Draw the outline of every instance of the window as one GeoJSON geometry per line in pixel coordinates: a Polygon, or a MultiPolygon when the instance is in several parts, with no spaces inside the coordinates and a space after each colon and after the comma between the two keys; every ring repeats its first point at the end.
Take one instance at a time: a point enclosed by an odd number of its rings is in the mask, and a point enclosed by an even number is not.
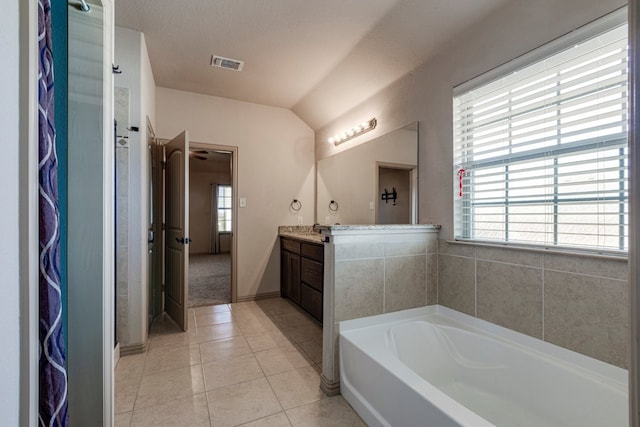
{"type": "MultiPolygon", "coordinates": [[[[556,51],[545,57],[518,67],[504,65],[501,76],[487,83],[470,82],[455,90],[454,111],[455,234],[457,239],[535,244],[551,247],[574,247],[598,250],[628,250],[627,95],[627,25],[619,24],[612,28],[585,36],[581,42],[570,41],[571,47],[556,51]]],[[[540,52],[532,52],[529,56],[541,58],[540,52]]]]}
{"type": "Polygon", "coordinates": [[[232,232],[232,188],[228,185],[217,185],[217,222],[218,232],[232,232]]]}

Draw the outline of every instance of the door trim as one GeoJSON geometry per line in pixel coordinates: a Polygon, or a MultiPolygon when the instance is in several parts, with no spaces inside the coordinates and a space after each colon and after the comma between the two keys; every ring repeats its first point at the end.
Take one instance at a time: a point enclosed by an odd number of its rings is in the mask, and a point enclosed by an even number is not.
{"type": "Polygon", "coordinates": [[[228,151],[232,154],[231,176],[232,196],[232,204],[233,208],[232,215],[232,230],[231,265],[231,303],[237,302],[237,262],[238,244],[237,245],[238,216],[238,147],[215,144],[196,142],[191,141],[188,146],[192,149],[228,151]]]}
{"type": "Polygon", "coordinates": [[[418,165],[413,165],[376,161],[375,186],[375,193],[373,198],[374,202],[374,224],[378,224],[378,214],[379,181],[380,169],[383,168],[405,170],[410,172],[410,210],[411,224],[418,224],[418,165]]]}

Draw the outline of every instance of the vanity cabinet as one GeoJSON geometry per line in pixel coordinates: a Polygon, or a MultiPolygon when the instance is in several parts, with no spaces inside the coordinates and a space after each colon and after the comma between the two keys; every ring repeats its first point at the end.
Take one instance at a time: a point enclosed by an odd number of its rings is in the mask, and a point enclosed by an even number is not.
{"type": "Polygon", "coordinates": [[[324,248],[322,244],[296,240],[288,237],[281,237],[281,296],[289,298],[318,321],[322,322],[323,306],[323,296],[324,248]]]}

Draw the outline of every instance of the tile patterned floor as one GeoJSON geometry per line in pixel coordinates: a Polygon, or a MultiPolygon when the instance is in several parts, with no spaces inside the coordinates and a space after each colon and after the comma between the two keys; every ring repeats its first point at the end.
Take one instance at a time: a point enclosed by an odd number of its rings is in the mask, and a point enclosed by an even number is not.
{"type": "Polygon", "coordinates": [[[322,352],[322,329],[288,300],[278,298],[257,301],[189,309],[189,332],[180,332],[172,321],[164,316],[154,323],[151,330],[149,350],[145,354],[122,357],[116,369],[115,380],[115,427],[164,426],[262,426],[266,427],[295,426],[365,426],[363,422],[341,396],[327,398],[319,389],[322,352]]]}

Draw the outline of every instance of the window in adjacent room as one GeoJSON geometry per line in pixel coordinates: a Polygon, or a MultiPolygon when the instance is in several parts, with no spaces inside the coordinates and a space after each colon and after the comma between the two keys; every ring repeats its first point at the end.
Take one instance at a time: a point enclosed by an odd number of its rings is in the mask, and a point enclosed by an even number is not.
{"type": "Polygon", "coordinates": [[[217,214],[218,232],[232,232],[232,189],[230,185],[217,185],[217,214]]]}
{"type": "Polygon", "coordinates": [[[628,247],[627,76],[627,40],[626,9],[595,22],[470,82],[456,88],[454,94],[454,157],[455,233],[456,239],[591,249],[601,251],[626,251],[628,247]]]}

